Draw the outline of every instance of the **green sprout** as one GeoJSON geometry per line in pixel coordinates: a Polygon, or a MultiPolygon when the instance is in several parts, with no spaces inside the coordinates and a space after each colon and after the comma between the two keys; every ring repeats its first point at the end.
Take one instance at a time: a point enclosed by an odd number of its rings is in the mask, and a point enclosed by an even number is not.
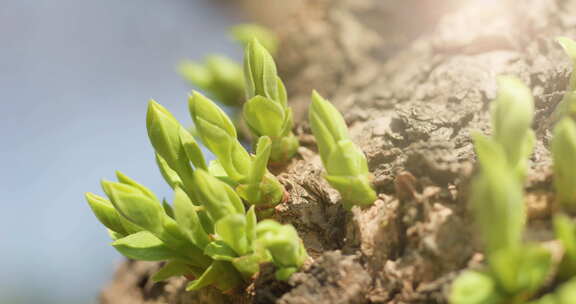
{"type": "MultiPolygon", "coordinates": [[[[552,115],[552,121],[555,122],[559,121],[561,118],[567,115],[571,116],[574,119],[576,119],[576,73],[573,72],[570,77],[568,87],[565,94],[563,98],[556,108],[552,115]]],[[[576,42],[569,38],[564,37],[560,37],[556,39],[573,62],[573,70],[576,71],[576,42]]]]}
{"type": "Polygon", "coordinates": [[[271,220],[265,220],[257,224],[256,229],[257,246],[264,248],[269,252],[273,262],[277,267],[276,276],[277,280],[285,280],[289,278],[291,274],[297,271],[307,259],[308,255],[301,240],[293,226],[289,225],[283,225],[271,220]]]}
{"type": "Polygon", "coordinates": [[[198,92],[194,92],[189,99],[190,112],[200,137],[208,149],[214,153],[220,166],[224,169],[228,178],[233,181],[237,191],[249,204],[256,205],[261,209],[268,209],[280,203],[284,195],[284,188],[279,182],[266,168],[271,153],[272,145],[269,138],[263,137],[259,140],[255,156],[250,156],[238,140],[235,127],[227,116],[218,106],[198,92]]]}
{"type": "Polygon", "coordinates": [[[197,168],[205,168],[206,164],[205,160],[199,147],[192,136],[176,119],[170,112],[161,105],[153,100],[150,100],[147,112],[146,123],[149,139],[157,154],[157,162],[163,175],[171,186],[181,183],[184,190],[193,198],[195,198],[193,180],[193,175],[194,169],[192,163],[197,168]]]}
{"type": "Polygon", "coordinates": [[[536,244],[527,244],[522,242],[526,217],[522,186],[507,160],[506,154],[502,147],[485,137],[476,137],[475,143],[482,173],[472,183],[471,205],[485,243],[488,266],[485,271],[467,271],[457,278],[452,287],[450,302],[454,304],[523,303],[534,295],[546,280],[551,268],[551,256],[547,250],[536,244]]]}
{"type": "Polygon", "coordinates": [[[452,287],[450,302],[454,304],[522,303],[532,297],[540,289],[551,269],[551,255],[546,249],[536,244],[522,242],[526,221],[523,187],[522,183],[527,161],[532,149],[532,137],[530,127],[532,111],[532,98],[527,88],[519,81],[510,77],[499,77],[500,91],[492,109],[494,132],[493,138],[475,133],[473,137],[481,173],[472,182],[471,207],[485,244],[488,267],[483,271],[467,271],[457,278],[452,287]],[[518,144],[515,148],[510,144],[514,136],[519,137],[514,142],[518,144]],[[504,118],[508,115],[508,121],[504,118]]]}
{"type": "Polygon", "coordinates": [[[218,55],[212,55],[207,57],[204,63],[199,63],[190,61],[186,61],[180,64],[178,68],[181,75],[188,81],[207,93],[213,98],[229,106],[237,106],[242,104],[244,100],[244,83],[242,67],[237,63],[228,58],[218,55]]]}
{"type": "Polygon", "coordinates": [[[572,212],[576,211],[576,122],[569,117],[565,117],[557,124],[554,130],[554,136],[552,140],[551,147],[554,163],[553,167],[554,173],[554,183],[556,190],[557,201],[565,208],[572,212]]]}
{"type": "MultiPolygon", "coordinates": [[[[554,181],[557,194],[557,200],[563,207],[572,212],[576,211],[576,171],[574,170],[576,163],[576,73],[572,72],[567,89],[565,94],[552,115],[552,121],[558,122],[554,129],[554,135],[551,146],[554,163],[554,181]]],[[[566,37],[559,37],[558,41],[573,62],[574,69],[576,70],[576,42],[566,37]]]]}
{"type": "Polygon", "coordinates": [[[564,250],[564,253],[559,270],[558,276],[562,279],[568,279],[576,275],[576,224],[571,218],[564,214],[559,214],[554,217],[553,223],[556,236],[562,245],[564,250]]]}
{"type": "Polygon", "coordinates": [[[528,158],[532,153],[535,142],[535,136],[533,130],[530,129],[533,119],[534,113],[534,102],[530,89],[517,78],[510,76],[500,76],[497,78],[499,89],[497,98],[492,102],[491,109],[493,134],[492,139],[500,145],[504,150],[508,162],[521,180],[526,176],[528,167],[528,158]]]}
{"type": "Polygon", "coordinates": [[[286,91],[282,82],[278,76],[274,60],[268,51],[255,38],[246,48],[244,62],[244,71],[246,86],[246,93],[249,100],[245,104],[243,108],[243,116],[247,124],[252,132],[256,137],[267,136],[272,139],[271,161],[275,162],[285,162],[295,154],[299,144],[297,139],[292,132],[293,123],[292,110],[288,107],[286,91]]]}
{"type": "Polygon", "coordinates": [[[366,206],[371,204],[377,199],[376,194],[371,185],[371,176],[368,169],[366,157],[362,151],[350,140],[347,127],[343,118],[336,108],[329,102],[321,97],[316,91],[312,96],[312,103],[309,110],[309,119],[312,131],[316,139],[319,151],[322,161],[327,173],[325,176],[326,180],[340,193],[345,208],[350,209],[353,205],[366,206]]]}

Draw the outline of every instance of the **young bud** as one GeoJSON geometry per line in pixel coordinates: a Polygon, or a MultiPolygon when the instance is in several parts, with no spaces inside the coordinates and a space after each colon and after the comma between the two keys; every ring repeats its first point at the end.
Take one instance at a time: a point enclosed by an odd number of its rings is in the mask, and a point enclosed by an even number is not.
{"type": "Polygon", "coordinates": [[[192,176],[193,170],[188,159],[185,149],[181,144],[180,135],[180,130],[182,127],[174,117],[166,109],[156,102],[151,100],[148,107],[147,116],[147,128],[149,138],[155,150],[179,176],[186,186],[188,190],[192,181],[192,176]]]}
{"type": "Polygon", "coordinates": [[[566,279],[572,277],[576,271],[576,224],[569,216],[562,214],[554,216],[553,222],[554,226],[554,230],[556,237],[560,242],[564,250],[564,255],[560,264],[558,276],[562,279],[566,279]]]}
{"type": "Polygon", "coordinates": [[[269,136],[272,140],[272,145],[271,160],[274,162],[286,162],[295,154],[299,144],[297,139],[292,132],[293,123],[292,112],[287,103],[287,97],[285,88],[282,82],[277,75],[275,64],[272,57],[258,41],[254,40],[247,46],[245,55],[244,66],[248,100],[244,106],[243,111],[243,115],[246,122],[252,132],[256,137],[269,136]]]}
{"type": "Polygon", "coordinates": [[[370,174],[367,167],[367,161],[362,151],[349,140],[340,140],[336,145],[335,149],[328,157],[326,170],[327,170],[326,180],[341,194],[343,203],[345,208],[350,209],[353,205],[366,206],[372,204],[377,198],[375,191],[372,189],[370,181],[370,174]]]}
{"type": "Polygon", "coordinates": [[[558,37],[557,40],[572,61],[573,66],[573,70],[569,80],[569,84],[565,94],[562,100],[556,107],[551,117],[551,122],[556,123],[564,117],[568,115],[575,119],[576,119],[576,73],[573,71],[576,71],[576,42],[569,38],[565,37],[558,37]]]}
{"type": "Polygon", "coordinates": [[[576,123],[570,118],[566,117],[559,122],[555,128],[551,147],[554,163],[554,183],[556,190],[557,201],[565,208],[573,212],[576,212],[576,123]]]}
{"type": "Polygon", "coordinates": [[[493,102],[491,106],[493,137],[504,149],[508,162],[512,169],[516,171],[521,179],[526,175],[527,165],[527,160],[532,152],[535,141],[534,134],[530,128],[533,120],[534,112],[534,104],[532,95],[530,89],[517,78],[509,76],[499,76],[498,81],[499,89],[497,98],[493,102]]]}
{"type": "Polygon", "coordinates": [[[116,233],[123,235],[127,235],[128,233],[122,224],[121,219],[122,218],[118,213],[112,204],[106,199],[92,193],[86,193],[85,197],[97,219],[106,227],[116,233]]]}
{"type": "Polygon", "coordinates": [[[264,97],[274,100],[278,99],[278,79],[276,67],[274,60],[268,51],[255,38],[246,46],[244,61],[244,72],[246,87],[246,92],[248,99],[258,95],[264,97]]]}
{"type": "Polygon", "coordinates": [[[145,195],[149,198],[155,201],[158,201],[158,199],[154,193],[150,190],[144,186],[140,184],[131,178],[121,172],[117,170],[115,173],[117,178],[120,183],[135,187],[136,188],[145,195]]]}
{"type": "Polygon", "coordinates": [[[189,106],[191,115],[202,141],[210,151],[214,153],[222,166],[226,171],[228,176],[237,183],[242,183],[247,177],[250,170],[251,160],[249,155],[238,141],[236,131],[233,124],[224,112],[216,105],[198,92],[193,92],[189,99],[189,106]]]}
{"type": "Polygon", "coordinates": [[[475,136],[474,142],[481,168],[481,173],[472,183],[471,203],[477,223],[481,231],[489,254],[501,250],[518,247],[520,245],[525,223],[526,215],[523,198],[523,188],[516,176],[507,164],[505,153],[502,147],[491,139],[484,136],[475,136]]]}
{"type": "Polygon", "coordinates": [[[102,185],[103,189],[110,199],[115,208],[125,217],[133,223],[151,232],[160,234],[163,230],[164,218],[165,214],[162,207],[158,201],[155,201],[148,196],[139,188],[126,184],[107,181],[102,181],[102,185]]]}
{"type": "Polygon", "coordinates": [[[282,225],[272,220],[264,220],[256,225],[256,239],[257,245],[268,250],[277,269],[276,275],[278,280],[286,280],[292,273],[297,271],[303,264],[308,257],[307,253],[302,242],[293,226],[289,225],[282,225]]]}
{"type": "Polygon", "coordinates": [[[311,127],[317,142],[319,151],[322,157],[323,163],[327,160],[330,152],[335,149],[336,143],[341,140],[349,138],[347,127],[343,118],[335,107],[331,103],[320,96],[315,90],[312,95],[312,101],[309,112],[309,119],[311,127]]]}
{"type": "Polygon", "coordinates": [[[346,125],[343,118],[333,105],[324,99],[315,91],[312,97],[312,103],[309,112],[309,118],[312,131],[316,139],[321,158],[327,173],[326,179],[341,195],[344,206],[349,209],[354,205],[366,206],[371,204],[377,199],[376,194],[372,188],[370,182],[370,174],[368,170],[367,161],[362,151],[350,141],[346,125]]]}
{"type": "Polygon", "coordinates": [[[243,112],[244,118],[247,124],[254,135],[258,137],[265,136],[269,136],[272,140],[271,160],[274,162],[285,162],[291,158],[296,152],[299,145],[297,138],[293,135],[292,130],[293,122],[291,109],[281,103],[262,96],[255,96],[244,105],[243,112]]]}
{"type": "Polygon", "coordinates": [[[286,112],[281,105],[267,98],[258,95],[252,98],[243,106],[243,113],[244,117],[251,130],[259,136],[267,135],[273,137],[280,137],[285,129],[285,124],[286,112]]]}

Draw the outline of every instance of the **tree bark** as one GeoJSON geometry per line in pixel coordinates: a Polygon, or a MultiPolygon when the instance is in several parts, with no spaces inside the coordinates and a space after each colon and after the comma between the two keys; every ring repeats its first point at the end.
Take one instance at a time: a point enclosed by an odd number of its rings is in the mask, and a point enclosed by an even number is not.
{"type": "Polygon", "coordinates": [[[277,220],[295,225],[313,259],[302,272],[293,275],[288,283],[275,282],[266,269],[242,296],[223,296],[210,289],[197,293],[184,293],[184,278],[152,286],[147,279],[157,263],[128,262],[120,267],[113,281],[102,293],[102,303],[299,303],[445,303],[450,284],[461,270],[482,264],[481,248],[467,205],[467,184],[474,171],[474,152],[469,133],[476,131],[490,133],[488,106],[496,91],[496,75],[515,74],[533,89],[537,111],[534,126],[538,137],[527,188],[529,227],[526,238],[545,242],[553,239],[549,222],[553,196],[550,182],[549,117],[564,92],[570,72],[570,62],[553,39],[557,36],[576,36],[576,0],[487,1],[409,0],[400,2],[392,0],[244,0],[245,10],[277,31],[282,41],[278,62],[280,71],[288,88],[297,123],[296,130],[302,144],[298,158],[277,174],[292,198],[277,209],[277,220]],[[339,196],[322,178],[322,167],[305,116],[312,88],[333,101],[344,115],[354,140],[366,153],[380,199],[371,207],[345,212],[339,203],[339,196]]]}

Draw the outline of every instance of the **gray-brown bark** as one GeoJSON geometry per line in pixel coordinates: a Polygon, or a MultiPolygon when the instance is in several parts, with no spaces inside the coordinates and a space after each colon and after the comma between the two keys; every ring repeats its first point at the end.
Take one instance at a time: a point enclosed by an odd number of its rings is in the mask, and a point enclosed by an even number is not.
{"type": "MultiPolygon", "coordinates": [[[[548,117],[563,93],[569,74],[569,61],[553,40],[556,35],[576,36],[576,1],[560,0],[490,1],[411,0],[402,2],[383,0],[248,0],[244,3],[255,16],[270,24],[281,36],[282,46],[278,61],[297,116],[297,128],[302,144],[299,157],[278,175],[290,193],[291,200],[280,207],[277,216],[280,221],[294,223],[313,259],[304,271],[293,276],[288,284],[273,283],[265,272],[248,291],[248,300],[255,303],[444,303],[450,283],[460,270],[481,263],[480,247],[466,206],[468,181],[473,172],[474,155],[469,133],[475,130],[489,132],[488,103],[495,95],[495,75],[516,74],[534,90],[537,112],[535,126],[538,142],[529,179],[527,201],[530,213],[530,228],[527,237],[545,241],[550,240],[549,217],[551,197],[548,167],[550,158],[547,148],[549,133],[548,117]],[[322,178],[322,168],[304,116],[311,89],[317,89],[332,100],[345,115],[355,142],[366,152],[380,198],[371,208],[346,213],[338,203],[338,195],[322,178]]],[[[152,287],[146,280],[155,264],[132,262],[121,266],[114,281],[102,294],[102,303],[217,303],[225,301],[211,290],[196,294],[182,292],[182,279],[152,287]]],[[[241,300],[227,299],[235,304],[241,300]]]]}

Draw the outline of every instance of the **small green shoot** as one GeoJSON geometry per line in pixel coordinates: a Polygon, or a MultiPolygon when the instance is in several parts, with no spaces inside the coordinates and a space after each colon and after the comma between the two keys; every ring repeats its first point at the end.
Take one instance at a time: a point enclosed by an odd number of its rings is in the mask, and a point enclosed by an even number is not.
{"type": "Polygon", "coordinates": [[[292,132],[293,123],[292,110],[288,107],[286,91],[282,82],[277,74],[276,67],[274,60],[268,51],[255,39],[246,46],[244,62],[244,72],[246,84],[246,93],[249,100],[245,104],[243,108],[243,116],[252,133],[257,137],[266,136],[270,137],[272,141],[272,145],[271,158],[272,162],[286,162],[295,154],[299,144],[297,139],[292,132]]]}
{"type": "Polygon", "coordinates": [[[569,117],[565,117],[557,124],[554,130],[554,136],[552,140],[551,147],[554,163],[553,167],[554,171],[554,183],[556,190],[556,198],[559,204],[568,211],[572,212],[576,212],[576,122],[569,117]]]}
{"type": "Polygon", "coordinates": [[[260,139],[256,156],[251,156],[238,141],[235,127],[223,111],[214,103],[199,93],[195,92],[189,98],[190,113],[197,129],[198,133],[206,147],[215,154],[219,164],[225,171],[227,175],[235,184],[240,194],[248,203],[262,207],[272,207],[280,203],[284,195],[284,188],[273,175],[266,170],[266,166],[270,153],[269,147],[270,141],[266,138],[260,139]]]}
{"type": "Polygon", "coordinates": [[[265,220],[257,224],[256,231],[257,246],[264,248],[268,251],[271,256],[273,263],[277,266],[276,277],[279,280],[285,280],[289,278],[291,274],[295,272],[301,267],[308,257],[307,253],[302,242],[293,226],[289,225],[283,225],[271,220],[265,220]]]}
{"type": "Polygon", "coordinates": [[[557,122],[566,116],[570,116],[574,119],[576,119],[576,74],[574,71],[576,71],[576,42],[570,38],[564,37],[558,37],[557,40],[572,61],[573,67],[573,72],[570,77],[568,86],[565,94],[560,102],[557,106],[553,113],[551,118],[552,122],[557,122]]]}
{"type": "Polygon", "coordinates": [[[530,89],[517,78],[510,76],[500,76],[497,78],[499,90],[497,98],[491,103],[492,127],[493,130],[492,139],[496,142],[503,148],[508,162],[517,175],[520,180],[524,179],[527,173],[528,167],[528,158],[532,153],[535,142],[535,136],[533,130],[530,129],[533,119],[534,113],[534,102],[530,89]]]}
{"type": "Polygon", "coordinates": [[[344,207],[348,209],[355,205],[362,206],[367,206],[372,204],[377,199],[376,194],[371,185],[371,176],[368,169],[366,157],[362,151],[350,140],[346,124],[340,113],[331,103],[324,99],[315,91],[312,96],[312,103],[309,110],[309,119],[312,131],[316,139],[319,151],[322,161],[327,173],[325,177],[328,182],[340,193],[344,207]]]}
{"type": "Polygon", "coordinates": [[[241,199],[229,185],[212,176],[202,169],[196,169],[194,173],[195,192],[201,204],[195,205],[186,192],[177,185],[174,188],[174,197],[173,206],[165,203],[164,207],[150,190],[121,173],[117,172],[118,182],[103,181],[102,186],[110,200],[103,198],[91,193],[86,194],[87,201],[98,219],[109,229],[114,241],[111,246],[128,258],[147,261],[163,261],[167,263],[151,278],[155,281],[165,280],[173,276],[192,276],[198,278],[188,283],[187,290],[195,290],[211,285],[226,293],[248,282],[259,269],[260,263],[271,262],[277,267],[277,278],[285,280],[302,266],[307,256],[301,240],[293,227],[289,225],[281,225],[271,220],[257,223],[254,205],[247,212],[241,199]],[[166,207],[173,213],[168,214],[166,207]]]}
{"type": "Polygon", "coordinates": [[[525,244],[522,239],[525,230],[526,216],[524,201],[523,180],[526,174],[528,158],[532,152],[534,136],[530,129],[533,113],[533,100],[529,89],[516,78],[506,76],[498,78],[499,88],[498,96],[492,105],[493,136],[489,137],[479,134],[473,136],[480,172],[472,184],[471,202],[472,210],[485,245],[488,268],[483,271],[467,271],[457,278],[452,287],[450,302],[456,304],[523,303],[535,295],[545,281],[551,269],[551,254],[538,244],[525,244]]]}

